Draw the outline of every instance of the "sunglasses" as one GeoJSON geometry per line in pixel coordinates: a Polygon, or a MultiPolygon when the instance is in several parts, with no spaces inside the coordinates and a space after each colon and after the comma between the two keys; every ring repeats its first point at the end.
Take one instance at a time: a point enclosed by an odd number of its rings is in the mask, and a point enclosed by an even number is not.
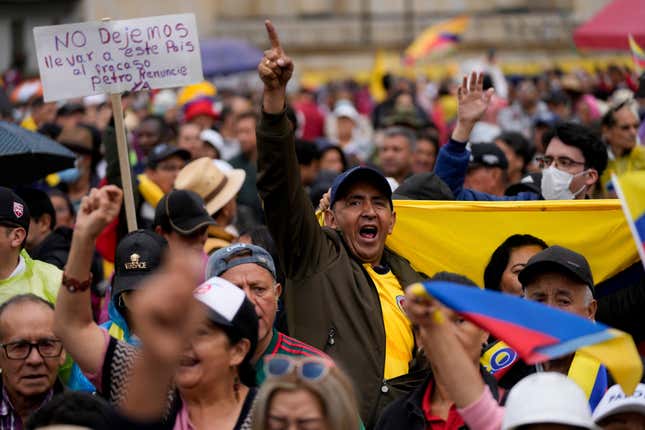
{"type": "Polygon", "coordinates": [[[299,378],[308,381],[316,381],[320,380],[326,376],[333,365],[333,362],[315,357],[310,357],[299,359],[295,359],[289,356],[277,354],[266,358],[264,364],[266,374],[270,377],[279,377],[290,374],[296,371],[299,378]]]}

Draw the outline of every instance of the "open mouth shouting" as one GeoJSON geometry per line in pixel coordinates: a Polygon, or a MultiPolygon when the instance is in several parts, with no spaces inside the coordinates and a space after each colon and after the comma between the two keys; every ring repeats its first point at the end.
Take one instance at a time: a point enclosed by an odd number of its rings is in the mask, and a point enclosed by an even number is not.
{"type": "Polygon", "coordinates": [[[359,230],[359,234],[360,238],[369,242],[370,242],[376,239],[378,234],[378,228],[376,225],[372,224],[368,224],[361,226],[359,230]]]}

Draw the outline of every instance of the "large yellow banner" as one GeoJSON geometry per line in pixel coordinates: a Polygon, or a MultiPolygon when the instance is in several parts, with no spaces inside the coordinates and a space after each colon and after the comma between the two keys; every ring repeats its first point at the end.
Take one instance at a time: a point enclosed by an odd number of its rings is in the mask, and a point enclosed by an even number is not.
{"type": "Polygon", "coordinates": [[[616,274],[637,261],[639,256],[618,199],[605,200],[494,202],[431,201],[394,201],[397,218],[393,234],[388,238],[387,246],[410,261],[415,269],[430,276],[439,271],[449,271],[466,275],[482,286],[484,269],[496,247],[512,234],[530,234],[540,238],[550,245],[561,245],[584,255],[591,265],[594,281],[598,283],[616,274]]]}

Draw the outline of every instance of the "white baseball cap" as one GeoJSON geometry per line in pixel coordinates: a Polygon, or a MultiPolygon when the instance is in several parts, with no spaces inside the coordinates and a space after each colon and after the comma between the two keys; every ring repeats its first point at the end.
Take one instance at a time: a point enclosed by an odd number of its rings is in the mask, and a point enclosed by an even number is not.
{"type": "Polygon", "coordinates": [[[220,133],[214,130],[210,129],[204,129],[200,134],[200,139],[208,143],[217,150],[220,154],[223,152],[225,144],[223,138],[220,133]]]}
{"type": "Polygon", "coordinates": [[[619,385],[616,384],[609,388],[594,411],[593,416],[593,420],[597,423],[606,418],[612,415],[625,412],[632,412],[645,415],[645,384],[639,383],[634,392],[631,396],[626,396],[619,385]]]}
{"type": "Polygon", "coordinates": [[[348,101],[344,100],[340,100],[340,101],[336,103],[333,113],[336,118],[344,117],[349,118],[355,122],[356,122],[359,116],[358,112],[352,104],[348,101]]]}
{"type": "Polygon", "coordinates": [[[562,374],[551,372],[544,372],[529,375],[516,384],[509,393],[506,404],[505,413],[502,424],[502,430],[512,430],[524,425],[545,423],[560,424],[589,429],[597,429],[592,419],[588,400],[580,387],[574,382],[562,374]]]}

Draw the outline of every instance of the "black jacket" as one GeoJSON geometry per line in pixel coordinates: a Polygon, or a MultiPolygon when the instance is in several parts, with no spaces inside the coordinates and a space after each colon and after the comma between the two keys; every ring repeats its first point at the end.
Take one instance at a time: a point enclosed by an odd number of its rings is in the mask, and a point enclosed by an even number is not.
{"type": "MultiPolygon", "coordinates": [[[[419,385],[415,390],[393,402],[384,410],[374,430],[396,430],[400,429],[413,430],[425,430],[427,425],[422,406],[423,397],[430,381],[433,381],[433,375],[429,370],[428,375],[423,384],[419,385]]],[[[490,390],[494,398],[498,401],[498,391],[496,382],[493,376],[488,373],[483,367],[480,367],[480,372],[485,383],[490,390]]],[[[462,429],[467,429],[467,426],[463,426],[462,429]]]]}
{"type": "Polygon", "coordinates": [[[67,227],[58,227],[47,236],[39,245],[29,252],[30,256],[35,260],[43,261],[51,264],[63,270],[68,258],[73,230],[67,227]]]}

